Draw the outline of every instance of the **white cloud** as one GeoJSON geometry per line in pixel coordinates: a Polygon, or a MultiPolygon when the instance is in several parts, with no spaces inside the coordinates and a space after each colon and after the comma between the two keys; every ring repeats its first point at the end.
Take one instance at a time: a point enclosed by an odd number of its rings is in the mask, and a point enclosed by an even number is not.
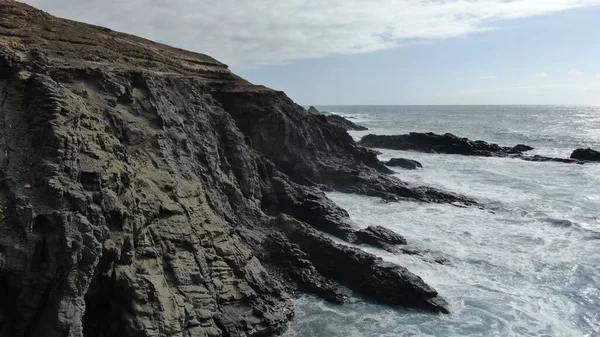
{"type": "Polygon", "coordinates": [[[209,54],[224,62],[237,66],[253,66],[277,63],[299,59],[322,57],[331,55],[361,53],[391,48],[408,41],[457,37],[492,29],[498,20],[515,19],[542,15],[574,8],[600,4],[600,0],[476,0],[380,0],[376,1],[354,0],[178,0],[23,0],[56,15],[109,27],[180,47],[209,54]]]}
{"type": "Polygon", "coordinates": [[[581,71],[576,69],[570,69],[569,72],[570,75],[574,76],[579,77],[584,75],[584,72],[581,71]]]}
{"type": "Polygon", "coordinates": [[[600,73],[598,73],[597,75],[596,73],[596,78],[600,78],[600,73]]]}
{"type": "Polygon", "coordinates": [[[480,79],[483,80],[495,80],[497,77],[494,75],[487,75],[485,76],[480,76],[480,79]]]}
{"type": "Polygon", "coordinates": [[[539,77],[546,77],[549,75],[546,73],[538,73],[534,76],[539,77]]]}

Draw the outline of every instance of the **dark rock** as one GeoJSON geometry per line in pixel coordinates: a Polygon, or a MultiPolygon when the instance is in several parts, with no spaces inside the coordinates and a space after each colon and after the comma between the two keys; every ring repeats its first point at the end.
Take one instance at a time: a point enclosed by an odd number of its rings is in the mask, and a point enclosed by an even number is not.
{"type": "Polygon", "coordinates": [[[517,154],[534,149],[528,146],[520,144],[514,147],[501,147],[496,144],[483,141],[472,141],[466,138],[461,138],[449,133],[442,135],[431,133],[408,133],[410,134],[390,136],[369,134],[363,137],[359,143],[364,146],[378,148],[385,148],[399,150],[407,150],[431,153],[438,153],[457,154],[475,156],[506,156],[510,154],[517,154]]]}
{"type": "Polygon", "coordinates": [[[523,144],[518,144],[511,149],[511,153],[521,153],[529,151],[534,150],[534,148],[523,144]]]}
{"type": "Polygon", "coordinates": [[[322,113],[318,111],[320,110],[317,110],[314,106],[310,106],[307,110],[308,113],[313,114],[320,114],[322,113]]]}
{"type": "Polygon", "coordinates": [[[571,154],[570,158],[573,159],[585,161],[593,161],[600,162],[600,152],[594,150],[589,148],[584,149],[580,148],[581,149],[577,149],[571,154]]]}
{"type": "Polygon", "coordinates": [[[298,288],[341,304],[349,297],[343,286],[382,303],[420,308],[436,312],[447,312],[447,305],[434,290],[405,268],[385,262],[360,250],[337,245],[316,230],[322,230],[352,242],[359,242],[346,212],[327,199],[319,189],[359,193],[393,200],[477,204],[469,198],[427,187],[412,186],[394,178],[373,152],[357,145],[344,129],[330,124],[327,119],[307,113],[283,93],[252,84],[231,73],[227,66],[208,56],[177,49],[121,33],[54,17],[18,1],[0,1],[0,109],[6,123],[1,123],[0,216],[0,336],[192,336],[274,336],[282,333],[293,316],[292,289],[298,288]]]}
{"type": "Polygon", "coordinates": [[[380,226],[370,226],[365,229],[360,230],[355,232],[356,237],[360,243],[366,244],[392,252],[396,252],[397,250],[395,246],[407,244],[406,239],[400,235],[384,227],[380,226]]]}
{"type": "Polygon", "coordinates": [[[388,162],[384,163],[389,166],[397,167],[401,167],[402,168],[412,170],[423,167],[422,164],[417,161],[409,159],[401,158],[393,158],[388,161],[388,162]]]}
{"type": "Polygon", "coordinates": [[[341,116],[333,114],[331,114],[326,116],[328,122],[345,130],[348,130],[365,131],[369,129],[365,127],[358,125],[351,121],[341,116]]]}
{"type": "Polygon", "coordinates": [[[381,303],[414,307],[435,312],[448,313],[448,304],[435,290],[430,287],[419,277],[411,273],[405,268],[386,262],[379,258],[358,249],[337,244],[313,231],[305,225],[289,217],[281,216],[273,222],[273,226],[283,231],[286,235],[290,242],[297,244],[299,248],[309,255],[314,266],[321,273],[335,279],[342,284],[381,303]]]}
{"type": "Polygon", "coordinates": [[[584,162],[580,160],[573,159],[559,158],[549,157],[537,155],[531,156],[526,156],[520,155],[514,157],[517,158],[527,161],[540,162],[554,162],[567,163],[571,163],[584,164],[584,162]]]}

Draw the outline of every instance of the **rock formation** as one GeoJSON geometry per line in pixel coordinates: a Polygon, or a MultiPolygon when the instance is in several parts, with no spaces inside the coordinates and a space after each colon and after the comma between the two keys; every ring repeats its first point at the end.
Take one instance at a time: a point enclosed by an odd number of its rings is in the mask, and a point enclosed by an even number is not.
{"type": "Polygon", "coordinates": [[[422,164],[417,161],[409,159],[403,158],[393,158],[388,161],[384,163],[388,166],[399,167],[406,169],[412,170],[423,167],[422,164]]]}
{"type": "Polygon", "coordinates": [[[600,152],[594,150],[589,148],[584,149],[580,148],[582,149],[577,149],[571,154],[570,158],[572,159],[584,161],[591,161],[600,162],[600,152]]]}
{"type": "Polygon", "coordinates": [[[345,130],[349,130],[364,131],[369,130],[365,126],[358,125],[344,117],[339,115],[333,114],[326,112],[317,110],[314,106],[310,106],[307,111],[309,114],[325,116],[326,120],[331,124],[339,127],[345,130]]]}
{"type": "Polygon", "coordinates": [[[344,303],[352,291],[382,303],[419,308],[435,312],[447,312],[447,303],[418,277],[402,267],[387,263],[363,251],[334,243],[319,232],[324,231],[351,243],[390,248],[400,242],[398,235],[378,229],[363,231],[354,228],[346,212],[327,199],[322,190],[333,190],[375,196],[391,200],[477,204],[469,198],[427,187],[413,186],[394,179],[373,152],[356,144],[345,130],[330,124],[324,116],[310,115],[281,92],[251,84],[228,71],[227,66],[206,55],[189,52],[95,26],[59,19],[19,2],[0,0],[0,157],[0,336],[20,337],[199,336],[271,336],[282,332],[293,315],[291,297],[298,291],[311,292],[337,303],[344,303]]]}
{"type": "Polygon", "coordinates": [[[383,148],[399,150],[407,150],[431,153],[439,153],[456,154],[474,156],[505,156],[519,154],[528,151],[533,150],[533,148],[522,144],[512,147],[502,147],[497,144],[484,142],[480,140],[476,141],[469,140],[468,138],[461,138],[449,133],[442,135],[431,133],[413,133],[391,136],[370,134],[363,137],[359,143],[364,146],[376,148],[383,148]]]}
{"type": "Polygon", "coordinates": [[[365,131],[369,129],[363,126],[359,125],[358,125],[351,121],[341,116],[333,114],[331,114],[326,116],[328,122],[341,128],[345,130],[365,131]]]}
{"type": "Polygon", "coordinates": [[[313,114],[321,114],[321,112],[313,106],[310,106],[307,110],[308,113],[313,114]]]}

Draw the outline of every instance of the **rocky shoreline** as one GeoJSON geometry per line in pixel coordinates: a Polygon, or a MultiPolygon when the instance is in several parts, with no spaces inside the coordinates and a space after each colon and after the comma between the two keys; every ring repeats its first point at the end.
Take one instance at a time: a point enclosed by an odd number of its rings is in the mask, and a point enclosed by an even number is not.
{"type": "Polygon", "coordinates": [[[294,313],[291,299],[299,292],[310,292],[338,304],[357,294],[383,304],[396,305],[444,313],[450,310],[448,303],[422,279],[401,266],[390,264],[364,251],[336,243],[322,235],[322,231],[353,244],[365,244],[401,254],[406,241],[399,234],[380,228],[358,229],[346,212],[328,199],[322,191],[338,191],[379,197],[387,201],[398,200],[477,205],[471,198],[425,186],[410,185],[395,178],[374,152],[355,143],[344,128],[295,104],[284,93],[250,83],[231,73],[227,66],[206,55],[185,51],[100,27],[59,19],[20,2],[0,0],[0,127],[2,166],[0,173],[0,336],[26,337],[195,336],[272,336],[282,333],[294,313]]]}
{"type": "Polygon", "coordinates": [[[433,153],[455,154],[469,156],[496,157],[503,157],[516,158],[528,161],[545,162],[555,162],[583,164],[593,162],[600,162],[600,152],[590,149],[575,149],[569,158],[559,158],[536,155],[530,156],[524,153],[535,149],[529,145],[519,144],[512,147],[500,145],[479,140],[474,141],[467,138],[461,138],[449,133],[442,135],[431,133],[420,133],[412,132],[412,133],[401,135],[380,135],[370,134],[363,137],[358,143],[363,146],[376,149],[378,148],[433,153]]]}

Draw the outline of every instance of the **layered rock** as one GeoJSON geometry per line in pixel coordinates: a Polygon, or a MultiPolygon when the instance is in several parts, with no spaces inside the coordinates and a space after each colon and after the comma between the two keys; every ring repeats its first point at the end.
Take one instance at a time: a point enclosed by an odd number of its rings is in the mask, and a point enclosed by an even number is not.
{"type": "Polygon", "coordinates": [[[456,154],[474,156],[505,156],[519,154],[534,149],[531,147],[520,144],[513,147],[502,147],[497,144],[484,142],[480,140],[476,141],[469,140],[468,138],[461,138],[449,133],[442,135],[431,133],[413,133],[415,132],[403,135],[395,135],[391,136],[370,134],[363,137],[359,143],[364,146],[376,148],[384,148],[398,150],[406,150],[433,153],[437,153],[456,154]]]}
{"type": "Polygon", "coordinates": [[[280,92],[253,85],[232,74],[225,65],[208,56],[184,51],[102,28],[56,18],[18,2],[0,1],[0,162],[0,337],[77,336],[95,337],[118,336],[269,336],[281,333],[293,315],[291,296],[298,290],[312,292],[338,304],[345,302],[351,290],[383,303],[447,312],[447,303],[421,279],[400,266],[388,264],[367,253],[333,243],[316,230],[328,232],[348,242],[386,247],[394,237],[378,228],[363,235],[354,227],[346,212],[333,204],[320,190],[334,190],[378,196],[387,199],[476,204],[469,198],[426,187],[411,186],[393,178],[373,152],[357,145],[344,130],[329,123],[324,117],[311,115],[280,92]]]}

